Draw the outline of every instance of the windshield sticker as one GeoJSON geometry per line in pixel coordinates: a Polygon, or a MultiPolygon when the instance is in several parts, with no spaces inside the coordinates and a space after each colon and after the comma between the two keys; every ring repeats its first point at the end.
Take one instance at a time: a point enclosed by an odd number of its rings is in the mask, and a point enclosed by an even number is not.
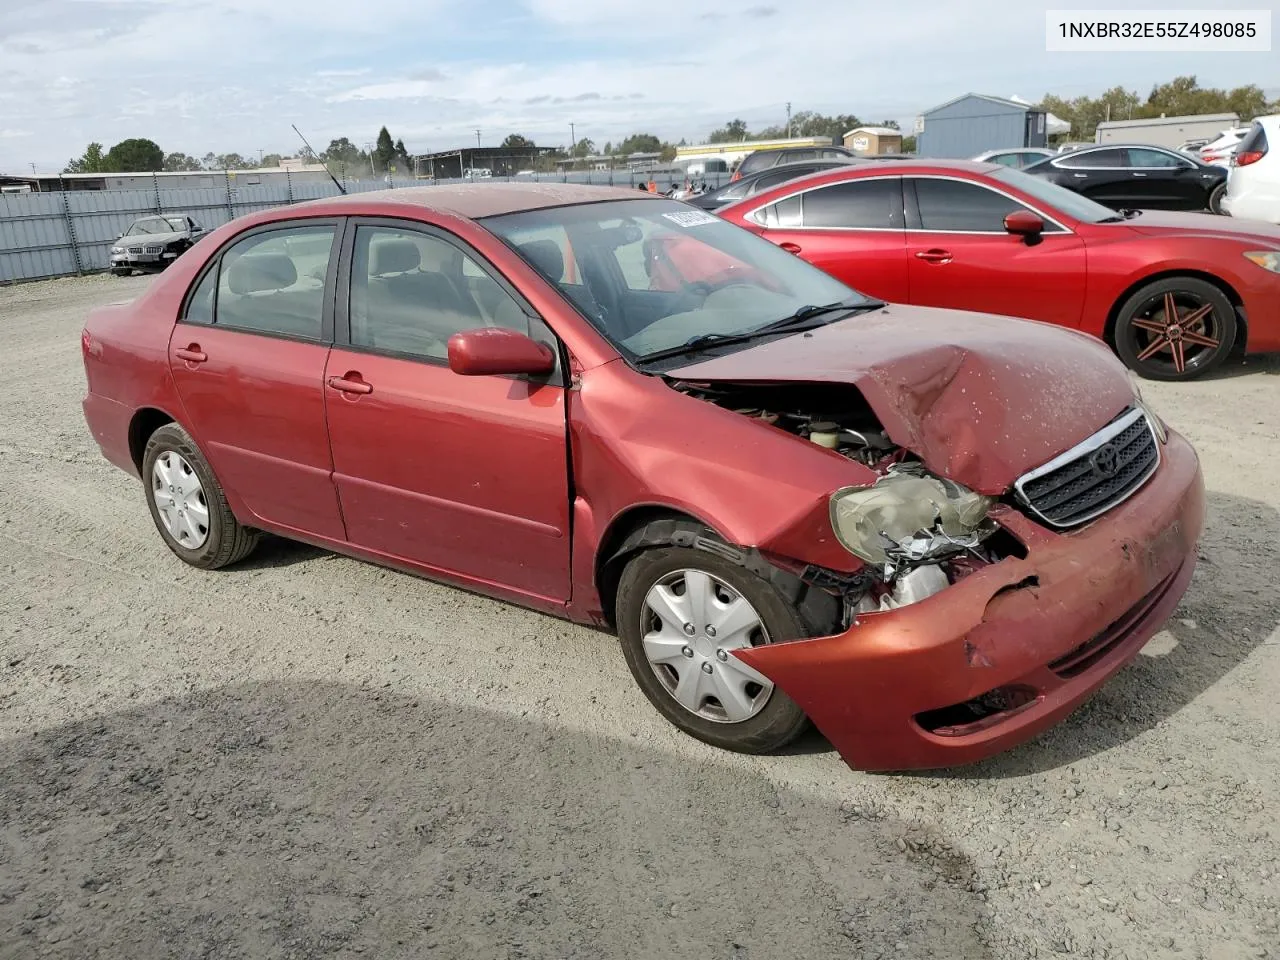
{"type": "Polygon", "coordinates": [[[708,213],[698,210],[691,210],[682,212],[661,214],[664,218],[682,227],[687,228],[705,224],[718,222],[718,218],[708,213]]]}

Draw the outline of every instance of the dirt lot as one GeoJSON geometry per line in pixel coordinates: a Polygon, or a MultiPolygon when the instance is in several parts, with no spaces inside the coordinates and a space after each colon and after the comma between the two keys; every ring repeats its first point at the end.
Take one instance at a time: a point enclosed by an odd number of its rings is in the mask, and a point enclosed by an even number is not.
{"type": "Polygon", "coordinates": [[[78,332],[90,306],[138,294],[147,281],[94,278],[0,288],[0,871],[0,958],[170,957],[773,958],[1280,957],[1280,438],[1280,361],[1252,362],[1205,383],[1147,388],[1148,397],[1201,451],[1211,507],[1199,570],[1183,606],[1137,661],[1051,735],[988,764],[944,776],[870,776],[850,772],[819,737],[786,756],[746,758],[709,749],[671,729],[643,702],[609,636],[309,548],[272,541],[244,566],[211,575],[182,567],[153,532],[139,485],[102,461],[82,422],[78,332]]]}

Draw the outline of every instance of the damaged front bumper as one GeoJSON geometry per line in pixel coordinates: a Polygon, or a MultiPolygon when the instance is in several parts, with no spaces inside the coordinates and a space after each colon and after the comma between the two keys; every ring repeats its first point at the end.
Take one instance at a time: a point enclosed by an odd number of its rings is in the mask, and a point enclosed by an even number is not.
{"type": "Polygon", "coordinates": [[[800,705],[850,766],[868,771],[940,768],[978,761],[1025,741],[1063,719],[1133,657],[1171,614],[1191,581],[1204,514],[1204,489],[1196,454],[1182,437],[1170,433],[1160,467],[1139,493],[1084,527],[1065,534],[1053,533],[1010,508],[993,509],[991,517],[1026,545],[1027,557],[1004,559],[919,602],[892,611],[864,614],[843,634],[740,650],[736,655],[770,679],[800,705]]]}

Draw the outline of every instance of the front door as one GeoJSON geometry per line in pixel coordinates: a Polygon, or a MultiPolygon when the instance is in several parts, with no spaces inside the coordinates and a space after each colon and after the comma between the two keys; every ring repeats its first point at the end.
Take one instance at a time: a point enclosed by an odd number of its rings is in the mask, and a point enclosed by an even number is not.
{"type": "Polygon", "coordinates": [[[1084,302],[1086,265],[1084,242],[1075,234],[1048,220],[1039,240],[1030,244],[1003,229],[1005,215],[1027,208],[1009,196],[972,181],[941,177],[912,177],[905,180],[913,202],[908,204],[907,258],[911,304],[945,307],[1033,319],[1074,327],[1079,326],[1084,302]]]}
{"type": "Polygon", "coordinates": [[[1198,170],[1191,162],[1166,151],[1148,148],[1128,147],[1126,153],[1132,186],[1133,206],[1138,209],[1187,210],[1203,210],[1207,204],[1207,195],[1198,170]]]}
{"type": "Polygon", "coordinates": [[[488,265],[468,253],[446,233],[390,221],[360,223],[355,229],[338,298],[338,338],[325,371],[325,396],[336,484],[351,544],[426,567],[530,595],[562,601],[569,596],[569,508],[565,399],[559,373],[545,380],[506,376],[461,376],[449,370],[446,345],[453,333],[485,326],[508,326],[555,345],[553,336],[488,265]]]}
{"type": "Polygon", "coordinates": [[[325,419],[323,378],[332,330],[332,286],[336,271],[340,221],[309,220],[253,231],[228,248],[212,262],[175,326],[169,343],[170,367],[188,424],[228,495],[254,515],[244,522],[337,540],[345,535],[331,476],[332,467],[325,419]]]}

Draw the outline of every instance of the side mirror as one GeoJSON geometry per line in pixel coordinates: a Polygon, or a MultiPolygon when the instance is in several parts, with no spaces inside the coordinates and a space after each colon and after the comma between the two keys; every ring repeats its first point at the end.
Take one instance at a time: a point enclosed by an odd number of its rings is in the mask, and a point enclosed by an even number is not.
{"type": "Polygon", "coordinates": [[[507,328],[479,328],[454,334],[448,341],[448,356],[450,368],[454,373],[466,376],[527,374],[533,376],[543,376],[551,373],[555,366],[555,357],[551,349],[523,334],[507,328]]]}
{"type": "Polygon", "coordinates": [[[120,233],[115,236],[116,241],[122,239],[124,235],[123,233],[120,233]]]}
{"type": "Polygon", "coordinates": [[[1041,217],[1029,211],[1023,210],[1017,210],[1007,215],[1003,220],[1004,227],[1008,233],[1022,237],[1028,242],[1033,242],[1044,231],[1045,223],[1041,217]]]}

